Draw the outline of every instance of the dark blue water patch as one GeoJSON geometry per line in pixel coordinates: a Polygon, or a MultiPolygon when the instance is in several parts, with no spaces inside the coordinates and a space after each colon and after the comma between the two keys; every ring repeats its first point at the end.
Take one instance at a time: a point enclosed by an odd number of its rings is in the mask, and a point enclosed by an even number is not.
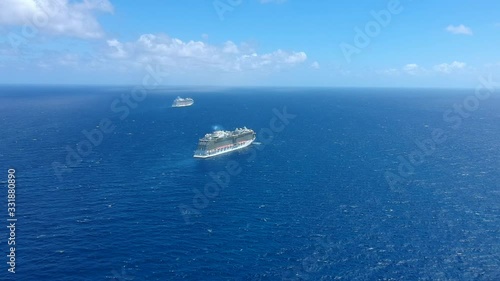
{"type": "MultiPolygon", "coordinates": [[[[496,280],[499,275],[499,148],[500,100],[494,95],[484,102],[455,128],[443,118],[443,113],[473,94],[473,90],[345,89],[275,89],[271,88],[213,89],[164,88],[149,92],[145,100],[130,107],[126,118],[111,105],[131,93],[132,87],[103,87],[5,86],[0,89],[0,168],[15,167],[17,176],[18,254],[16,280],[496,280]],[[198,139],[215,127],[231,130],[242,125],[254,129],[261,144],[230,154],[204,160],[192,158],[198,139]],[[114,131],[103,134],[99,144],[77,164],[64,171],[59,179],[54,173],[54,162],[67,166],[68,148],[76,152],[79,142],[88,140],[83,131],[101,130],[100,121],[111,120],[114,131]],[[418,164],[413,164],[413,173],[406,177],[399,174],[398,165],[420,147],[415,143],[431,138],[434,129],[442,129],[448,137],[418,164]],[[215,182],[214,175],[226,172],[229,163],[237,164],[238,172],[224,185],[207,192],[204,187],[215,182]],[[171,102],[177,95],[194,98],[195,105],[185,108],[170,108],[171,102]],[[286,112],[291,115],[282,129],[268,132],[277,115],[286,112]],[[384,176],[389,171],[402,178],[396,187],[390,187],[384,176]],[[183,214],[181,206],[186,206],[195,212],[183,214]],[[199,192],[208,202],[195,201],[199,192]]],[[[6,200],[2,200],[3,211],[7,208],[6,200]]]]}

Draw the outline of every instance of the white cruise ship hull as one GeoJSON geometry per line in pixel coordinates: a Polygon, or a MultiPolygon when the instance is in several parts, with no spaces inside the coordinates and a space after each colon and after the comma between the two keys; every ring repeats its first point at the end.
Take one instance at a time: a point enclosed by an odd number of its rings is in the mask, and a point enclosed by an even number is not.
{"type": "Polygon", "coordinates": [[[180,104],[172,105],[172,107],[188,107],[194,104],[192,103],[188,103],[190,104],[180,104]]]}
{"type": "Polygon", "coordinates": [[[227,153],[247,147],[252,144],[255,140],[255,138],[252,139],[247,141],[242,142],[239,144],[222,148],[216,149],[213,151],[203,151],[203,153],[195,152],[194,157],[197,158],[208,158],[227,153]]]}

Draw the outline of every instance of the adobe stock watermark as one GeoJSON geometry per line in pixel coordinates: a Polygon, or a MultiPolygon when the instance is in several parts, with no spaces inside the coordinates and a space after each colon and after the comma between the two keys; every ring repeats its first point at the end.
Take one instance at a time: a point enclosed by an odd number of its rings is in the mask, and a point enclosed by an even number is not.
{"type": "MultiPolygon", "coordinates": [[[[108,118],[102,118],[94,129],[81,131],[82,135],[82,140],[78,142],[75,146],[65,145],[66,156],[64,164],[56,161],[52,163],[53,170],[59,181],[63,181],[63,174],[72,172],[74,168],[79,167],[82,163],[84,158],[89,156],[93,151],[94,148],[102,144],[105,136],[110,134],[115,130],[116,126],[114,122],[108,118]]],[[[132,89],[130,93],[123,93],[120,98],[114,99],[110,106],[110,111],[119,115],[119,120],[123,122],[130,114],[131,110],[137,108],[141,102],[145,100],[149,91],[153,90],[159,86],[163,81],[163,77],[169,76],[166,72],[161,72],[158,66],[154,70],[149,64],[146,68],[147,74],[143,77],[141,86],[137,86],[132,89]]]]}
{"type": "MultiPolygon", "coordinates": [[[[239,162],[231,160],[225,164],[225,170],[217,172],[210,172],[209,176],[213,179],[202,188],[204,189],[194,188],[193,193],[192,205],[180,204],[178,208],[186,224],[193,224],[190,218],[201,216],[201,211],[209,206],[209,200],[213,199],[219,195],[221,191],[228,187],[232,177],[238,176],[243,170],[239,162]]],[[[263,150],[271,143],[272,143],[276,136],[284,130],[291,120],[295,119],[296,115],[287,112],[287,108],[286,106],[281,109],[281,111],[275,108],[272,110],[273,116],[269,122],[269,126],[265,128],[261,128],[257,134],[261,143],[260,145],[253,145],[247,148],[243,152],[246,154],[250,154],[246,159],[247,163],[253,161],[257,156],[258,152],[263,150]]]]}
{"type": "Polygon", "coordinates": [[[432,156],[436,151],[439,145],[443,144],[447,141],[452,130],[458,130],[462,125],[465,120],[471,117],[473,112],[477,111],[480,107],[481,103],[487,101],[496,91],[500,84],[492,80],[492,76],[490,74],[488,78],[480,77],[479,82],[474,93],[466,97],[461,103],[457,103],[443,113],[443,122],[447,123],[450,129],[446,130],[441,128],[436,128],[432,130],[430,137],[423,140],[415,140],[416,149],[412,151],[405,157],[401,155],[397,157],[399,163],[397,170],[397,174],[389,170],[385,171],[384,176],[391,190],[397,192],[401,192],[405,191],[399,186],[412,182],[408,179],[415,173],[416,168],[424,163],[427,158],[432,156]]]}
{"type": "Polygon", "coordinates": [[[39,30],[47,26],[50,22],[51,18],[53,18],[60,12],[63,5],[63,1],[57,0],[47,1],[43,1],[35,0],[35,9],[36,11],[31,18],[26,19],[27,23],[24,24],[21,29],[21,34],[15,32],[11,32],[7,35],[7,39],[11,47],[16,50],[19,50],[22,45],[26,45],[29,41],[31,39],[37,36],[39,32],[39,30]]]}
{"type": "Polygon", "coordinates": [[[228,12],[233,12],[233,10],[237,7],[242,4],[243,0],[214,0],[212,4],[216,13],[221,21],[225,20],[224,14],[228,12]]]}
{"type": "Polygon", "coordinates": [[[391,22],[394,16],[400,14],[404,9],[399,0],[390,0],[387,5],[386,8],[377,12],[372,10],[370,13],[373,19],[365,24],[364,28],[362,29],[357,26],[353,29],[355,33],[352,44],[344,42],[342,42],[339,46],[347,63],[351,63],[353,55],[361,53],[363,49],[364,49],[370,45],[372,39],[380,35],[383,29],[387,27],[391,22]]]}

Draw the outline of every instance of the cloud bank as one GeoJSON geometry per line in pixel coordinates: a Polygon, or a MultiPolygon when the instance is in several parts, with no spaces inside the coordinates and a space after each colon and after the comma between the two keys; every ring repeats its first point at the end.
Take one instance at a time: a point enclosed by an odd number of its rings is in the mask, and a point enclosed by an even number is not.
{"type": "Polygon", "coordinates": [[[244,43],[238,45],[231,41],[227,41],[220,46],[208,44],[202,41],[183,41],[179,39],[160,34],[143,34],[136,41],[122,42],[116,39],[107,40],[108,47],[106,51],[106,57],[130,63],[147,64],[158,64],[169,67],[171,69],[187,70],[196,69],[232,71],[240,71],[266,68],[277,70],[291,67],[301,64],[307,60],[307,56],[305,52],[289,52],[279,49],[273,52],[269,53],[260,54],[244,43]]]}
{"type": "Polygon", "coordinates": [[[468,27],[462,24],[457,26],[449,25],[445,30],[453,34],[464,35],[473,35],[472,29],[468,27]]]}
{"type": "Polygon", "coordinates": [[[104,36],[102,28],[94,15],[98,12],[113,13],[113,7],[108,0],[86,0],[82,2],[71,2],[67,0],[2,0],[0,3],[0,25],[15,26],[22,26],[38,32],[55,35],[62,35],[80,38],[100,38],[104,36]]]}

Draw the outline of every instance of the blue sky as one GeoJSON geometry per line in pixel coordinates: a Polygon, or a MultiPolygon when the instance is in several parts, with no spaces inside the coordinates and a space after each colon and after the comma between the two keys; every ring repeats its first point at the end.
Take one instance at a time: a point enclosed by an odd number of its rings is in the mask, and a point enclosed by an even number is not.
{"type": "Polygon", "coordinates": [[[5,0],[0,3],[0,83],[103,84],[139,84],[147,71],[148,66],[166,75],[164,85],[269,86],[455,87],[475,87],[481,75],[500,76],[500,2],[491,0],[479,1],[429,1],[393,0],[353,1],[245,0],[171,0],[167,1],[97,0],[5,0]]]}

